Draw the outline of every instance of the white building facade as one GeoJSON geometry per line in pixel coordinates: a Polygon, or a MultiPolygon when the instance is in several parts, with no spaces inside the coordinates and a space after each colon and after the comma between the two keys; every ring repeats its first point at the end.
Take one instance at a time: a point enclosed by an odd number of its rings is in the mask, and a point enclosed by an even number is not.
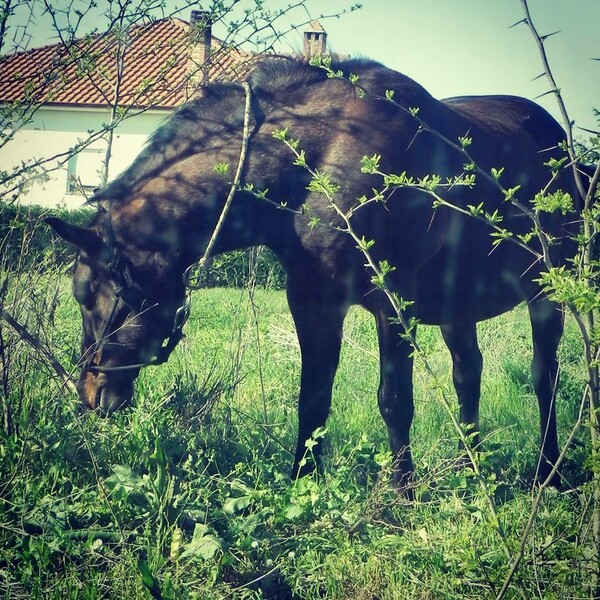
{"type": "MultiPolygon", "coordinates": [[[[4,187],[5,201],[17,200],[22,205],[36,205],[51,207],[79,208],[102,182],[108,140],[102,138],[96,139],[74,154],[72,150],[90,139],[90,132],[101,132],[105,124],[111,121],[109,109],[71,106],[44,106],[37,110],[30,121],[16,132],[14,138],[0,149],[0,170],[10,173],[22,166],[42,162],[41,168],[36,170],[39,174],[30,179],[18,179],[24,183],[14,190],[14,181],[10,180],[4,187]]],[[[122,121],[114,132],[108,168],[108,180],[112,179],[127,167],[142,149],[148,137],[172,111],[169,110],[147,110],[122,121]]]]}
{"type": "Polygon", "coordinates": [[[107,131],[111,123],[119,123],[113,130],[107,180],[114,178],[135,159],[150,134],[179,106],[193,94],[198,85],[210,81],[237,78],[250,56],[212,37],[208,12],[194,9],[188,22],[173,17],[132,26],[125,36],[102,34],[75,42],[72,47],[56,44],[6,56],[0,59],[0,130],[0,142],[5,141],[13,123],[17,123],[13,137],[0,146],[0,201],[25,205],[80,207],[97,187],[103,183],[109,135],[107,131]],[[113,120],[113,109],[125,118],[113,120]]]}

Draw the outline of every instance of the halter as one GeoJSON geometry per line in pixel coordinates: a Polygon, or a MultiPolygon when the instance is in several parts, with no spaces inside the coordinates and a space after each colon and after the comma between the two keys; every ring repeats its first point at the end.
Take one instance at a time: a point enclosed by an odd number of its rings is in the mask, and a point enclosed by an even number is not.
{"type": "Polygon", "coordinates": [[[248,144],[251,101],[251,86],[246,82],[241,82],[245,95],[245,107],[242,144],[236,172],[223,208],[204,253],[198,262],[187,267],[183,275],[183,280],[186,290],[184,301],[176,311],[170,333],[163,340],[154,358],[145,362],[134,364],[110,367],[101,366],[92,363],[93,359],[101,353],[111,333],[119,302],[123,302],[139,315],[150,310],[158,308],[158,303],[150,304],[140,288],[133,280],[126,258],[117,246],[113,228],[110,206],[108,210],[107,229],[108,246],[113,253],[108,268],[117,286],[114,293],[115,299],[98,340],[92,347],[93,351],[83,364],[84,371],[95,373],[104,373],[134,370],[147,366],[159,365],[165,363],[180,340],[184,337],[183,330],[191,311],[191,290],[198,289],[203,286],[191,283],[194,271],[200,272],[196,280],[201,281],[209,266],[213,249],[239,185],[241,174],[245,164],[248,144]],[[139,300],[136,308],[135,296],[139,300]]]}
{"type": "Polygon", "coordinates": [[[94,343],[92,355],[84,361],[83,370],[94,373],[102,373],[140,369],[145,366],[160,365],[167,361],[170,355],[180,340],[184,337],[183,328],[189,317],[191,309],[191,300],[189,290],[187,290],[182,304],[176,310],[171,330],[164,338],[154,358],[142,363],[110,367],[101,366],[92,363],[94,357],[101,353],[113,331],[112,330],[119,303],[121,302],[131,308],[133,312],[139,315],[159,307],[158,303],[151,304],[143,294],[141,289],[133,280],[129,267],[123,254],[117,247],[113,232],[111,214],[109,210],[107,230],[109,246],[112,250],[112,257],[107,269],[117,284],[114,294],[114,299],[108,317],[105,321],[98,342],[94,343]]]}

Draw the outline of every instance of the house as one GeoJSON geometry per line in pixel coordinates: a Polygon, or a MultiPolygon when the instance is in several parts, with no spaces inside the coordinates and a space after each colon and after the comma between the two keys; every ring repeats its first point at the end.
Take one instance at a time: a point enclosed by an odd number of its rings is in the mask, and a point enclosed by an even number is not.
{"type": "MultiPolygon", "coordinates": [[[[167,18],[132,26],[121,35],[111,33],[80,39],[68,47],[63,44],[50,45],[6,56],[0,62],[0,114],[3,124],[0,139],[0,200],[53,207],[61,204],[71,208],[80,207],[94,189],[123,170],[141,150],[147,138],[173,110],[191,96],[201,82],[234,79],[247,73],[252,56],[213,37],[206,11],[193,10],[189,22],[176,18],[167,18]]],[[[305,36],[305,50],[309,56],[324,50],[325,33],[319,25],[312,24],[305,36]]]]}

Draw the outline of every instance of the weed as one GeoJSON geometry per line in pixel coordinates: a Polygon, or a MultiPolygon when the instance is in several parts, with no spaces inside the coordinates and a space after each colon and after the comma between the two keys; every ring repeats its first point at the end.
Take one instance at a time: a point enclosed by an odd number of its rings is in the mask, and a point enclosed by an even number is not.
{"type": "MultiPolygon", "coordinates": [[[[0,589],[5,597],[25,597],[228,598],[429,598],[493,596],[506,576],[507,558],[471,470],[459,466],[458,440],[437,404],[431,401],[424,375],[416,370],[416,414],[413,439],[420,469],[412,504],[394,495],[390,488],[391,458],[375,399],[378,372],[375,331],[370,316],[359,308],[350,312],[344,332],[345,342],[328,425],[324,475],[293,481],[287,476],[296,432],[295,401],[299,358],[292,325],[282,292],[256,289],[253,300],[259,308],[258,328],[245,296],[237,290],[210,289],[197,292],[185,339],[165,367],[147,369],[139,379],[134,406],[108,419],[82,413],[46,369],[34,368],[35,356],[25,347],[14,364],[28,366],[22,382],[11,387],[8,403],[14,426],[0,438],[0,589]],[[259,335],[261,361],[253,350],[259,335]]],[[[498,514],[509,546],[516,547],[531,505],[529,490],[536,461],[537,411],[523,364],[529,363],[529,334],[524,307],[481,326],[480,336],[485,362],[482,405],[483,439],[481,469],[498,503],[498,514]]],[[[562,597],[584,593],[589,571],[589,532],[580,526],[588,518],[591,491],[585,485],[561,494],[547,494],[526,551],[518,585],[533,596],[562,597]]],[[[59,280],[54,330],[47,330],[66,365],[75,365],[78,315],[64,280],[59,280]]],[[[576,337],[567,330],[560,358],[567,381],[557,409],[562,430],[567,429],[583,388],[576,337]]],[[[421,327],[418,340],[450,387],[449,358],[437,329],[421,327]]],[[[580,485],[586,478],[580,459],[590,453],[583,438],[575,447],[566,468],[566,484],[580,485]]]]}

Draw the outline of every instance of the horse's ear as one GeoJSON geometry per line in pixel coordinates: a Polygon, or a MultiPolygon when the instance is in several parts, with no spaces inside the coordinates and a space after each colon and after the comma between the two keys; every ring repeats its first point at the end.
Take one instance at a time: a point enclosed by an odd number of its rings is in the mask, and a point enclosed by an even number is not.
{"type": "Polygon", "coordinates": [[[96,230],[81,227],[69,223],[57,217],[48,217],[43,220],[53,228],[60,237],[87,252],[91,253],[99,249],[103,244],[96,230]]]}

